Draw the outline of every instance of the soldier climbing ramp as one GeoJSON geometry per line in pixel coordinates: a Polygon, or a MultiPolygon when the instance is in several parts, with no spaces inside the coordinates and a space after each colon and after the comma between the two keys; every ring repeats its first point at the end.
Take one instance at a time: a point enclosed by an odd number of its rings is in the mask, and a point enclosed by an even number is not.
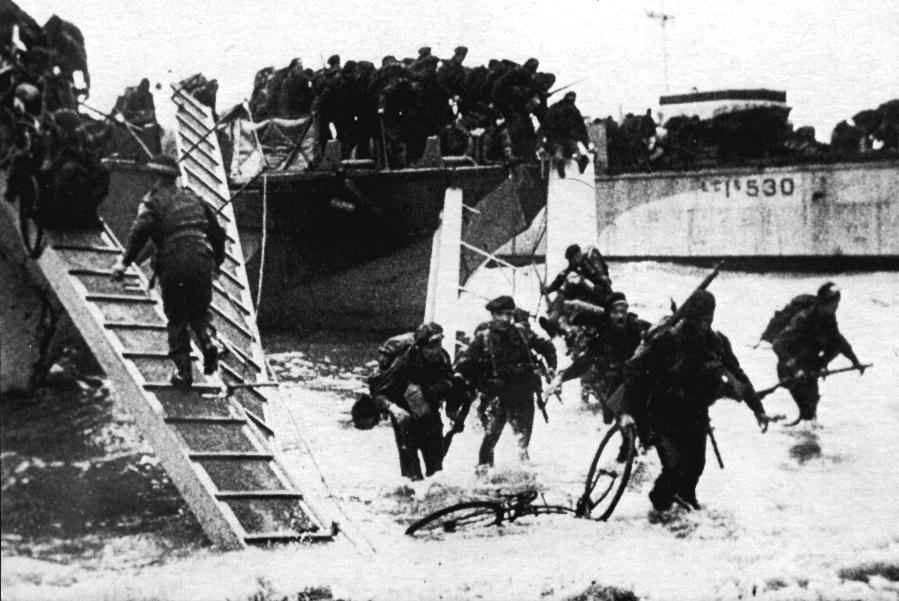
{"type": "MultiPolygon", "coordinates": [[[[203,376],[198,348],[192,347],[195,385],[189,390],[176,389],[168,382],[172,367],[167,352],[166,321],[159,296],[142,272],[130,267],[122,284],[109,279],[124,250],[108,226],[89,230],[47,230],[44,252],[34,261],[45,286],[52,291],[112,383],[118,401],[123,402],[211,541],[222,548],[235,549],[272,542],[333,540],[337,529],[312,508],[275,452],[274,432],[268,422],[266,397],[261,386],[273,384],[268,377],[231,207],[227,204],[219,214],[229,236],[226,259],[216,279],[212,310],[219,338],[226,350],[221,360],[220,376],[203,376]]],[[[187,183],[215,208],[222,208],[228,198],[216,140],[180,132],[179,151],[186,156],[181,167],[187,183]],[[196,155],[185,151],[195,144],[196,155]]],[[[199,128],[208,114],[192,98],[175,94],[182,130],[192,121],[199,128]]],[[[17,227],[17,216],[10,205],[0,212],[6,232],[17,227]]]]}
{"type": "MultiPolygon", "coordinates": [[[[213,322],[225,351],[220,361],[223,380],[229,384],[264,383],[269,381],[257,326],[236,223],[234,209],[231,204],[225,172],[210,110],[180,88],[174,88],[172,99],[176,106],[177,129],[176,134],[179,164],[182,175],[182,183],[196,193],[215,210],[227,233],[226,256],[214,284],[212,306],[213,322]]],[[[270,429],[267,424],[265,396],[257,389],[248,387],[235,390],[235,396],[251,418],[265,429],[270,429]]]]}
{"type": "MultiPolygon", "coordinates": [[[[141,271],[129,270],[124,285],[110,281],[111,269],[124,250],[106,227],[96,230],[55,230],[47,232],[48,244],[36,262],[41,273],[111,381],[118,399],[125,404],[212,542],[224,548],[241,548],[251,544],[290,540],[330,540],[333,536],[332,527],[326,526],[307,503],[272,449],[272,432],[251,415],[217,378],[200,375],[198,349],[192,349],[197,384],[188,391],[173,388],[168,381],[170,367],[161,301],[141,271]]],[[[12,219],[11,210],[3,210],[3,219],[12,219]]]]}

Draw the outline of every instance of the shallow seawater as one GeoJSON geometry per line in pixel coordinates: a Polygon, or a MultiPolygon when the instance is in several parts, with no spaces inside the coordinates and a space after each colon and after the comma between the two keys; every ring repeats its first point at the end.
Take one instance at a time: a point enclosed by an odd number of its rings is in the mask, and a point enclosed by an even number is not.
{"type": "MultiPolygon", "coordinates": [[[[899,505],[894,501],[899,485],[899,439],[895,435],[899,404],[899,274],[775,275],[723,272],[709,287],[718,299],[715,327],[728,335],[745,370],[759,389],[775,382],[775,358],[769,347],[755,345],[770,315],[797,294],[812,292],[828,278],[844,288],[838,323],[862,360],[875,364],[863,377],[850,372],[823,381],[818,423],[786,428],[778,424],[762,435],[746,406],[722,398],[710,411],[725,468],[720,470],[711,455],[697,491],[702,511],[653,516],[647,494],[660,468],[654,452],[639,455],[633,476],[613,516],[606,522],[579,520],[567,515],[541,516],[471,534],[451,533],[425,541],[403,535],[409,523],[453,502],[494,496],[523,487],[539,489],[547,503],[572,506],[582,491],[590,459],[607,427],[593,407],[582,405],[577,383],[565,384],[561,400],[548,403],[549,423],[537,418],[530,447],[530,462],[521,463],[508,430],[499,441],[496,468],[480,478],[474,471],[483,431],[474,410],[448,453],[441,472],[419,483],[401,479],[392,429],[385,421],[367,432],[353,428],[349,417],[356,390],[363,389],[381,340],[328,332],[303,337],[284,332],[263,334],[270,362],[283,385],[275,394],[272,419],[287,467],[312,502],[342,526],[348,546],[287,546],[229,554],[212,553],[192,540],[146,530],[138,537],[81,541],[92,549],[65,555],[63,546],[37,550],[37,557],[69,562],[63,574],[56,564],[32,562],[14,545],[4,545],[4,590],[24,591],[23,598],[118,598],[145,598],[148,589],[159,599],[289,598],[311,586],[328,586],[336,599],[567,599],[595,586],[614,586],[644,599],[880,600],[899,596],[899,505]],[[410,578],[389,578],[399,565],[410,578]]],[[[670,297],[680,303],[706,273],[704,269],[643,263],[611,266],[615,288],[627,293],[632,310],[653,322],[666,313],[670,297]]],[[[454,317],[465,332],[487,317],[482,298],[512,293],[519,305],[535,312],[542,308],[533,271],[486,270],[477,274],[454,317]]],[[[779,390],[764,401],[769,412],[794,417],[797,411],[788,394],[779,390]]],[[[849,363],[838,357],[833,367],[849,363]]]]}
{"type": "MultiPolygon", "coordinates": [[[[399,478],[393,434],[386,422],[369,431],[357,431],[348,424],[353,390],[364,388],[379,341],[327,342],[325,333],[312,342],[280,333],[276,340],[267,339],[273,365],[287,388],[284,409],[293,417],[283,434],[287,441],[298,431],[328,480],[329,491],[346,516],[387,561],[427,551],[412,563],[424,580],[417,590],[435,592],[445,583],[439,564],[455,566],[472,587],[497,593],[483,567],[460,560],[460,556],[491,557],[501,554],[528,574],[526,598],[550,580],[556,592],[600,578],[635,591],[642,598],[735,598],[740,595],[776,598],[877,599],[895,589],[887,580],[859,586],[840,578],[833,566],[851,567],[868,560],[899,566],[899,512],[889,500],[899,487],[899,472],[893,459],[899,451],[892,426],[899,417],[899,338],[899,273],[811,275],[722,272],[709,288],[718,298],[715,327],[727,335],[749,376],[759,389],[776,381],[774,354],[767,345],[754,347],[771,314],[797,294],[813,292],[826,280],[834,280],[844,288],[838,323],[862,360],[876,364],[863,377],[848,373],[823,382],[818,425],[788,429],[778,425],[762,436],[746,406],[721,399],[710,411],[726,469],[720,470],[710,455],[698,492],[703,511],[654,519],[646,495],[660,467],[653,451],[639,458],[634,477],[613,517],[606,523],[585,522],[565,516],[544,516],[475,536],[445,536],[436,542],[404,542],[401,532],[412,520],[446,504],[488,495],[523,481],[540,489],[549,503],[571,506],[578,498],[592,453],[606,427],[593,407],[582,406],[577,383],[566,384],[561,403],[550,401],[548,424],[538,418],[530,446],[531,462],[521,464],[508,430],[497,447],[497,467],[484,478],[474,474],[482,430],[473,410],[462,433],[458,435],[439,475],[414,484],[399,478]],[[551,558],[525,552],[548,545],[554,550],[551,558]],[[653,564],[666,566],[653,576],[644,567],[653,564]]],[[[680,303],[707,273],[702,268],[640,263],[612,266],[613,287],[626,293],[634,311],[653,322],[667,313],[671,298],[680,303]]],[[[460,301],[455,322],[466,333],[488,317],[482,298],[511,293],[519,305],[535,313],[544,310],[532,268],[515,273],[494,268],[477,274],[460,301]]],[[[767,411],[793,418],[797,411],[788,394],[780,390],[766,399],[767,411]]],[[[849,363],[838,357],[833,367],[849,363]]],[[[559,347],[562,366],[568,361],[559,347]]]]}

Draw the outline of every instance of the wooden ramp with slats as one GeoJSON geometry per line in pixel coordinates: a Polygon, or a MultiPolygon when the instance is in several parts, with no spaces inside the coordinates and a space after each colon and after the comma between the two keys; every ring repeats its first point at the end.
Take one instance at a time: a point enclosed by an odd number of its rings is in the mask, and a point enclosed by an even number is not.
{"type": "MultiPolygon", "coordinates": [[[[130,268],[124,283],[110,281],[111,269],[124,250],[108,228],[100,230],[48,231],[49,243],[37,261],[40,270],[113,384],[117,398],[124,402],[210,539],[222,548],[236,548],[267,542],[332,540],[334,527],[324,524],[306,501],[272,449],[272,431],[260,422],[264,413],[255,399],[263,396],[252,389],[240,389],[241,395],[229,395],[218,376],[203,376],[199,351],[193,347],[195,386],[188,391],[172,387],[168,381],[173,366],[167,356],[166,322],[158,295],[141,271],[130,268]]],[[[235,383],[243,378],[226,370],[227,378],[235,383]]],[[[9,210],[2,212],[4,218],[11,219],[9,210]]]]}
{"type": "MultiPolygon", "coordinates": [[[[225,351],[221,359],[221,377],[227,384],[258,383],[270,382],[257,326],[254,307],[244,265],[244,259],[237,228],[234,209],[230,202],[230,195],[217,137],[212,131],[215,126],[210,109],[182,90],[173,87],[172,99],[176,108],[176,142],[183,185],[191,189],[215,210],[228,236],[225,261],[221,266],[214,286],[212,308],[214,324],[225,351]]],[[[235,397],[258,426],[273,435],[266,413],[267,400],[262,388],[242,388],[235,390],[235,397]]]]}
{"type": "MultiPolygon", "coordinates": [[[[35,262],[46,286],[52,290],[112,383],[117,400],[123,402],[211,541],[222,548],[234,549],[280,541],[331,541],[337,534],[336,525],[323,517],[332,513],[314,487],[308,498],[279,458],[265,390],[274,383],[270,380],[257,326],[232,207],[228,203],[228,191],[215,134],[202,137],[213,126],[209,110],[176,90],[174,98],[179,126],[177,138],[183,182],[217,210],[228,235],[227,256],[214,281],[212,310],[217,336],[223,348],[218,374],[203,376],[201,353],[193,345],[194,385],[190,390],[176,389],[168,382],[174,367],[168,356],[166,321],[158,292],[139,269],[129,268],[124,283],[110,281],[111,272],[124,250],[108,226],[89,230],[55,230],[46,232],[47,246],[35,262]]],[[[18,217],[13,206],[5,203],[0,213],[5,232],[18,230],[18,217]]]]}

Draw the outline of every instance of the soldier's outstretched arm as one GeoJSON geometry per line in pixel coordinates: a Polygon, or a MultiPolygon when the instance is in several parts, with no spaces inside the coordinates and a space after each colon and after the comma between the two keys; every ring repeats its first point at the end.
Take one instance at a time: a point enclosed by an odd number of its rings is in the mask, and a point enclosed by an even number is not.
{"type": "Polygon", "coordinates": [[[729,339],[721,333],[716,333],[720,344],[721,359],[728,377],[735,386],[742,400],[751,409],[762,432],[766,432],[769,424],[772,420],[767,414],[761,400],[749,378],[743,370],[737,358],[734,353],[729,339]]]}
{"type": "Polygon", "coordinates": [[[554,371],[557,367],[558,363],[556,349],[552,341],[537,335],[538,334],[531,333],[528,343],[531,348],[544,357],[549,368],[554,371]]]}
{"type": "Polygon", "coordinates": [[[852,362],[853,366],[857,368],[863,376],[866,366],[862,364],[856,355],[851,345],[845,337],[837,330],[835,338],[835,348],[838,352],[833,355],[842,354],[852,362]]]}
{"type": "Polygon", "coordinates": [[[156,212],[152,197],[148,194],[142,201],[138,209],[138,213],[130,229],[124,254],[114,266],[112,272],[112,279],[116,281],[122,281],[126,267],[133,263],[150,238],[156,221],[156,212]]]}

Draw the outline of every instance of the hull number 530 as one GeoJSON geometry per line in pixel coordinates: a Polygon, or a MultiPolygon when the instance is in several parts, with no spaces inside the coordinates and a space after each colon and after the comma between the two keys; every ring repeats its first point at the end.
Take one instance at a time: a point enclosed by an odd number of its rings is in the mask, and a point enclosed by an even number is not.
{"type": "Polygon", "coordinates": [[[732,194],[744,194],[749,197],[791,196],[794,192],[795,186],[794,180],[790,177],[780,178],[737,178],[701,180],[700,187],[703,192],[719,193],[723,192],[728,199],[732,194]]]}

